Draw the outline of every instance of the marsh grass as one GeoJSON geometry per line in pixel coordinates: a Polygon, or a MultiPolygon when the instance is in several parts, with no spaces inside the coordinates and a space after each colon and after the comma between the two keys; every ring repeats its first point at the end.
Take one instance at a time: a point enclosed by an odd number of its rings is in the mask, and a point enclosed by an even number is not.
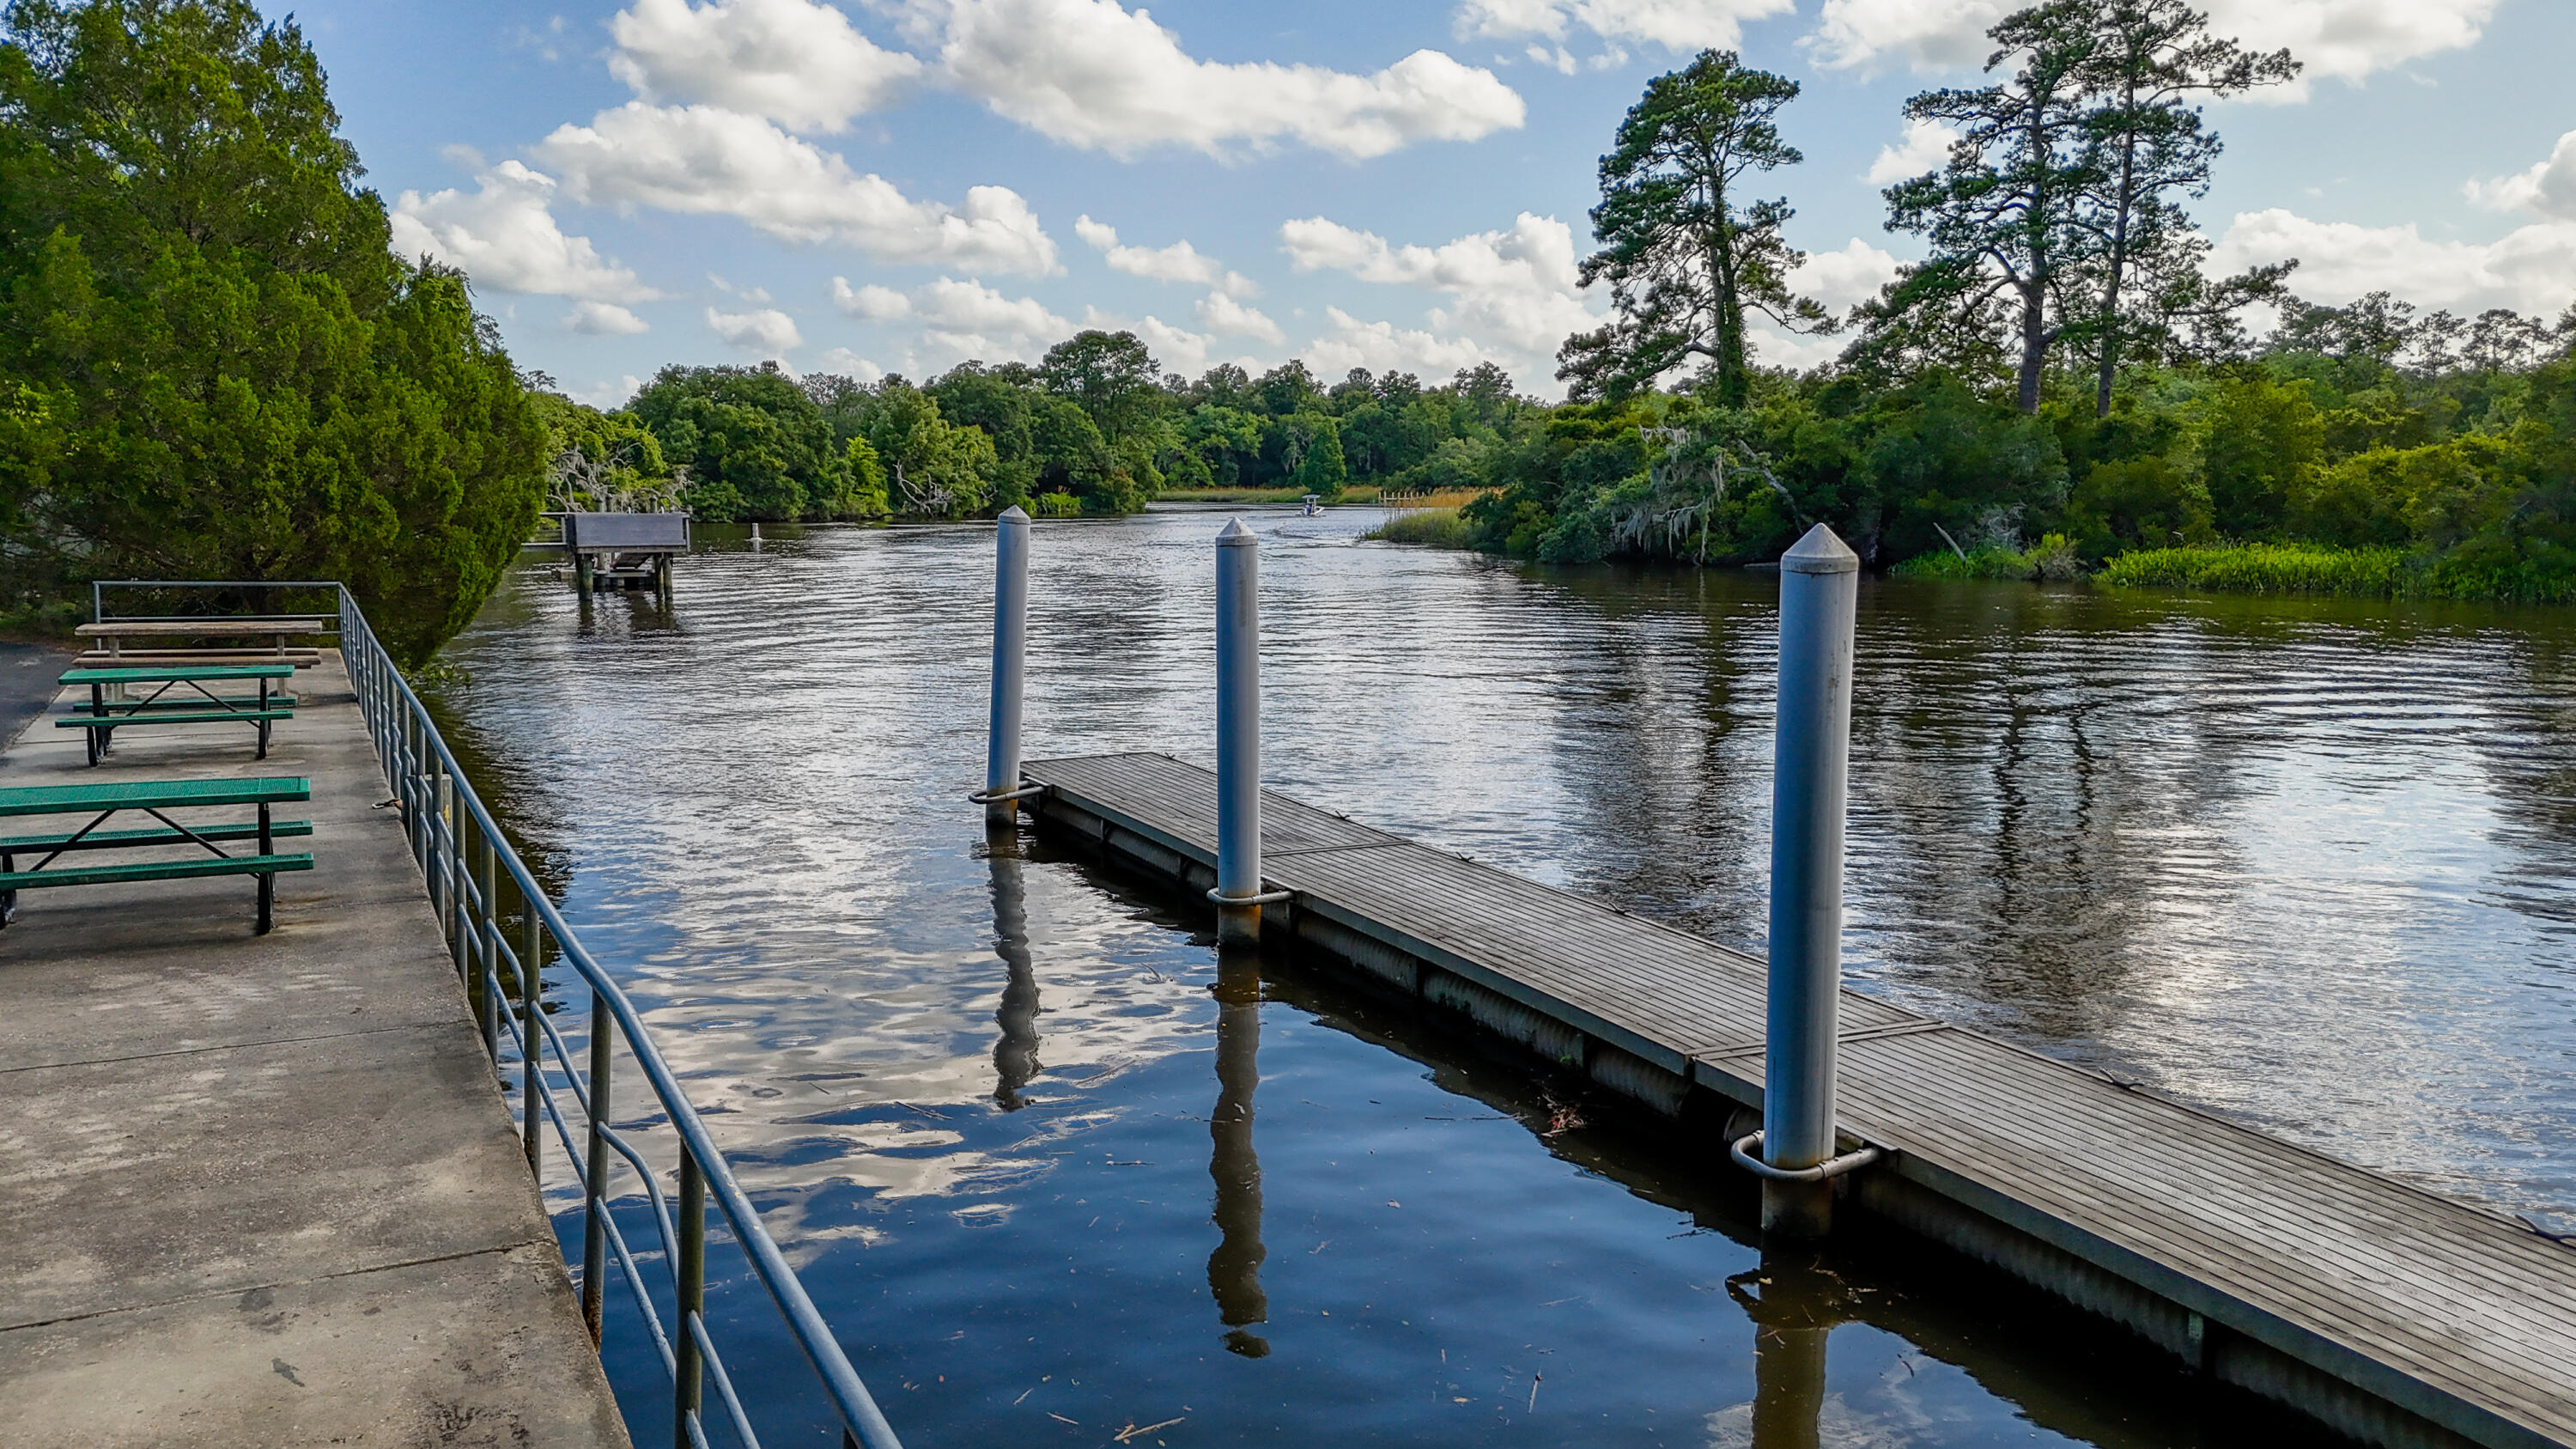
{"type": "Polygon", "coordinates": [[[2315,594],[2357,598],[2438,599],[2555,603],[2576,601],[2576,566],[2547,564],[2519,558],[2490,562],[2460,557],[2433,562],[2396,548],[2340,548],[2308,545],[2255,543],[2136,551],[2109,560],[2096,578],[2113,586],[2172,587],[2265,594],[2315,594]]]}
{"type": "Polygon", "coordinates": [[[1394,514],[1362,535],[1362,539],[1451,549],[1471,548],[1471,530],[1456,507],[1430,507],[1394,514]]]}
{"type": "Polygon", "coordinates": [[[2070,540],[2064,534],[2048,534],[2026,552],[1989,542],[1964,554],[1945,549],[1908,559],[1890,570],[1898,576],[1940,580],[2027,580],[2053,582],[2072,580],[2084,576],[2082,561],[2070,540]]]}

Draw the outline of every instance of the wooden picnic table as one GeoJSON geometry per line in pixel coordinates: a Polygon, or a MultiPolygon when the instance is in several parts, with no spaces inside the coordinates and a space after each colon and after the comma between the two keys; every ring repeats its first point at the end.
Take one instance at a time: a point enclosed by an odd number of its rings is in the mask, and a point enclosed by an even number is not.
{"type": "Polygon", "coordinates": [[[89,709],[57,721],[58,727],[84,729],[90,765],[96,765],[109,748],[114,728],[133,723],[174,724],[237,722],[253,724],[258,735],[258,758],[266,758],[273,722],[293,717],[294,698],[273,693],[274,681],[293,677],[294,666],[281,664],[176,666],[73,669],[58,677],[61,685],[90,687],[89,709]],[[256,683],[256,696],[218,696],[206,685],[225,682],[256,683]],[[163,704],[163,696],[183,683],[197,696],[163,704]],[[159,685],[139,701],[125,696],[130,686],[159,685]]]}
{"type": "Polygon", "coordinates": [[[269,638],[276,654],[286,654],[289,639],[337,630],[338,618],[327,615],[291,615],[283,616],[235,616],[169,620],[109,620],[78,625],[74,632],[81,637],[103,640],[111,657],[121,654],[126,640],[162,638],[243,639],[269,638]]]}
{"type": "Polygon", "coordinates": [[[245,874],[257,877],[257,932],[266,933],[272,925],[275,873],[313,868],[311,853],[277,854],[272,847],[276,836],[311,834],[310,822],[272,820],[273,804],[310,799],[310,781],[301,777],[160,781],[0,789],[0,817],[90,814],[90,821],[74,831],[0,838],[0,927],[14,917],[19,889],[245,874]],[[201,845],[211,857],[47,869],[64,853],[171,846],[188,843],[201,845]],[[256,806],[256,821],[182,825],[164,811],[243,805],[256,806]],[[100,830],[113,815],[135,809],[151,815],[158,827],[100,830]],[[228,855],[216,841],[255,841],[256,855],[228,855]],[[42,852],[42,859],[25,871],[16,869],[16,856],[42,852]]]}

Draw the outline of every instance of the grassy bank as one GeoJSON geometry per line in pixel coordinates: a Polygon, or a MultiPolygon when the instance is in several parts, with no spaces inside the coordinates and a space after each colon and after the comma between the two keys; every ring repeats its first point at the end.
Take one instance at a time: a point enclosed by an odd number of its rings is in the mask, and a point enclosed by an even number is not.
{"type": "Polygon", "coordinates": [[[2084,573],[2081,558],[2064,534],[2048,534],[2026,552],[1991,543],[1966,551],[1943,550],[1920,555],[1895,565],[1889,572],[1902,577],[1948,580],[1970,579],[2064,581],[2081,577],[2084,573]]]}
{"type": "Polygon", "coordinates": [[[1471,546],[1470,529],[1455,507],[1434,507],[1411,510],[1394,515],[1362,535],[1363,539],[1454,549],[1465,549],[1471,546]]]}
{"type": "Polygon", "coordinates": [[[2483,560],[2456,557],[2435,562],[2396,548],[2351,549],[2291,544],[2241,544],[2134,551],[2108,560],[2095,579],[2112,586],[2172,587],[2265,594],[2314,594],[2364,598],[2414,598],[2512,602],[2576,603],[2576,560],[2554,566],[2528,559],[2483,560]]]}

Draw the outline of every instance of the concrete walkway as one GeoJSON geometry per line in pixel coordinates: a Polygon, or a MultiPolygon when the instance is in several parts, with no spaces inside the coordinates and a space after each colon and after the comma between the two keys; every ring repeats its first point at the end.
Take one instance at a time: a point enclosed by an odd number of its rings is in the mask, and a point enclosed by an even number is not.
{"type": "MultiPolygon", "coordinates": [[[[79,733],[38,720],[0,756],[0,786],[140,779],[307,775],[314,799],[278,814],[312,819],[315,871],[278,877],[276,929],[253,936],[253,883],[245,877],[23,892],[19,920],[0,932],[0,1410],[12,1442],[78,1445],[626,1446],[628,1442],[394,811],[370,808],[389,794],[336,655],[295,680],[304,703],[257,762],[248,728],[120,729],[109,763],[85,768],[79,733]]],[[[37,817],[0,823],[12,835],[52,826],[37,817]]]]}

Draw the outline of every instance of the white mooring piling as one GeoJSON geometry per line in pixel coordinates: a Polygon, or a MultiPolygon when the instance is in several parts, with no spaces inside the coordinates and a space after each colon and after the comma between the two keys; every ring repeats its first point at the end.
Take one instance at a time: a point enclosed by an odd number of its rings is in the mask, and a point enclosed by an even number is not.
{"type": "Polygon", "coordinates": [[[1210,896],[1219,904],[1219,944],[1253,944],[1259,939],[1262,901],[1259,790],[1260,777],[1258,579],[1258,555],[1256,535],[1239,519],[1229,522],[1216,539],[1218,859],[1216,886],[1210,896]]]}
{"type": "Polygon", "coordinates": [[[1832,1176],[1876,1157],[1873,1151],[1836,1158],[1835,1081],[1843,875],[1858,557],[1831,529],[1819,523],[1781,559],[1778,694],[1768,961],[1767,1065],[1762,1133],[1737,1145],[1736,1155],[1763,1176],[1762,1228],[1787,1238],[1821,1238],[1831,1229],[1832,1176]]]}
{"type": "Polygon", "coordinates": [[[1021,777],[1021,730],[1024,693],[1024,657],[1027,633],[1029,516],[1016,505],[1004,511],[997,519],[994,632],[987,774],[983,796],[988,826],[1008,827],[1016,823],[1021,777]]]}

